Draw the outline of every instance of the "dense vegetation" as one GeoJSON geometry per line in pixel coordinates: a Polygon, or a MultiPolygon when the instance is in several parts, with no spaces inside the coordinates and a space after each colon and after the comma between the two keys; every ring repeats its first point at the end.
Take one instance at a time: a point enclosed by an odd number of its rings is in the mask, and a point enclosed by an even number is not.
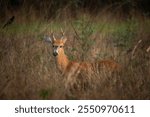
{"type": "Polygon", "coordinates": [[[1,0],[0,3],[1,8],[0,15],[0,27],[1,25],[0,34],[0,99],[150,99],[150,34],[149,1],[147,0],[81,0],[47,0],[43,1],[39,0],[1,0]],[[52,55],[52,51],[51,46],[43,41],[43,35],[50,35],[52,31],[56,33],[56,37],[60,37],[60,29],[63,28],[68,39],[65,47],[65,51],[70,60],[85,61],[94,61],[106,59],[115,59],[122,67],[121,72],[107,77],[107,73],[96,73],[89,82],[84,82],[88,84],[84,89],[81,85],[80,89],[74,90],[72,92],[64,90],[64,84],[62,76],[56,67],[55,59],[52,55]],[[12,17],[12,20],[8,19],[12,17]]]}

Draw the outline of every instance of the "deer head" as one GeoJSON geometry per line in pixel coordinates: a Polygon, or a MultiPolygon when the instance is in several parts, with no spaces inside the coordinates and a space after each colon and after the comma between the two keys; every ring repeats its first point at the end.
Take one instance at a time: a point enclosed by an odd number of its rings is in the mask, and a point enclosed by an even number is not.
{"type": "Polygon", "coordinates": [[[51,37],[47,36],[44,37],[44,40],[47,42],[52,44],[53,50],[53,55],[56,56],[62,52],[64,52],[64,49],[63,48],[65,43],[67,39],[64,35],[64,33],[62,29],[61,30],[62,35],[61,38],[56,39],[54,35],[54,34],[53,32],[51,37]]]}

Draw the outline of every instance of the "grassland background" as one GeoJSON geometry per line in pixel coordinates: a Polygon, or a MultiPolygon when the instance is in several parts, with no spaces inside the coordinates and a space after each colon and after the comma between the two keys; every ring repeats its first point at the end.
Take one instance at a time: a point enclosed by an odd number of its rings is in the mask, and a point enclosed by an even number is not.
{"type": "MultiPolygon", "coordinates": [[[[102,2],[98,4],[91,2],[87,3],[83,0],[80,4],[80,0],[71,0],[71,2],[56,0],[48,0],[44,2],[36,1],[13,2],[10,0],[1,0],[0,3],[2,9],[1,11],[0,26],[2,27],[10,17],[15,16],[15,18],[13,22],[4,28],[0,28],[0,99],[150,99],[150,52],[145,51],[150,45],[150,25],[149,10],[147,6],[142,7],[133,0],[130,0],[122,3],[121,1],[117,2],[102,2]],[[63,82],[63,78],[61,74],[58,70],[55,63],[55,59],[52,55],[52,50],[51,45],[43,41],[44,35],[50,35],[53,30],[58,38],[60,35],[60,29],[63,28],[68,39],[66,43],[65,52],[68,56],[70,60],[87,61],[94,61],[106,59],[112,59],[117,61],[122,67],[121,72],[108,77],[105,73],[100,74],[96,73],[89,82],[89,86],[85,89],[78,90],[73,93],[67,92],[64,88],[65,83],[63,82]],[[133,57],[132,55],[133,49],[137,44],[139,40],[143,40],[136,49],[133,57]]],[[[146,2],[146,0],[142,3],[146,2]]]]}

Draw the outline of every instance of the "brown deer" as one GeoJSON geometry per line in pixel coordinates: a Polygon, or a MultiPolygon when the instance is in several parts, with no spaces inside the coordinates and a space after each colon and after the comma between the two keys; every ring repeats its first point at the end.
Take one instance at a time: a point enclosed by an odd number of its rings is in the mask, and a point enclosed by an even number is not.
{"type": "MultiPolygon", "coordinates": [[[[112,60],[103,60],[96,62],[93,63],[85,62],[70,61],[64,51],[64,46],[67,40],[68,39],[64,36],[64,32],[62,30],[62,37],[60,39],[56,39],[53,33],[52,36],[52,37],[47,36],[46,38],[45,36],[45,39],[46,41],[51,43],[53,47],[53,55],[55,56],[57,65],[58,68],[63,75],[64,76],[67,78],[67,82],[69,82],[70,83],[77,78],[79,74],[85,72],[83,73],[87,73],[85,74],[90,76],[88,77],[92,77],[91,74],[98,70],[98,71],[104,69],[111,72],[116,71],[118,71],[120,69],[120,65],[114,61],[112,60]]],[[[67,84],[69,83],[65,83],[67,84]]]]}

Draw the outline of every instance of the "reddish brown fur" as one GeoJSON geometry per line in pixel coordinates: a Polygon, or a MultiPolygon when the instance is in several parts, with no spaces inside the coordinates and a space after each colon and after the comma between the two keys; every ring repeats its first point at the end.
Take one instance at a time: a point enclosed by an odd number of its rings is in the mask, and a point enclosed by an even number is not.
{"type": "MultiPolygon", "coordinates": [[[[119,69],[119,63],[118,65],[115,61],[111,60],[102,60],[98,62],[93,63],[85,62],[81,62],[69,61],[68,57],[65,55],[64,50],[63,48],[59,48],[59,53],[56,57],[57,63],[57,65],[60,71],[65,75],[72,74],[69,76],[72,76],[76,74],[80,73],[80,71],[93,72],[92,69],[93,71],[93,67],[98,65],[98,69],[101,70],[102,67],[103,69],[103,67],[110,71],[118,71],[119,69]]],[[[56,40],[56,38],[53,42],[53,45],[58,46],[64,46],[64,45],[66,41],[66,39],[60,39],[56,40]]]]}

